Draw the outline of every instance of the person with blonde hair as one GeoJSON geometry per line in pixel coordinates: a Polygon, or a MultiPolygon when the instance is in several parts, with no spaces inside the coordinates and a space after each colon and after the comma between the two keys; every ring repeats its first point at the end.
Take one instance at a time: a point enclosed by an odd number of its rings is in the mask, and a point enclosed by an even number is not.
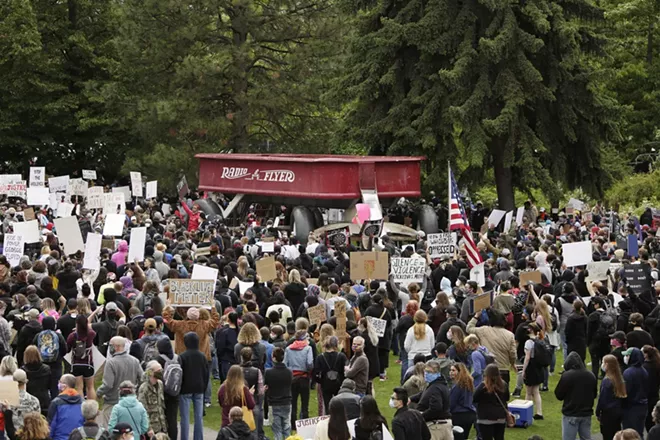
{"type": "MultiPolygon", "coordinates": [[[[613,440],[642,440],[642,438],[636,430],[629,428],[623,430],[616,433],[613,440]]],[[[652,440],[650,437],[646,439],[648,440],[652,440]]]]}
{"type": "Polygon", "coordinates": [[[246,322],[240,329],[237,339],[237,343],[234,347],[234,355],[237,363],[241,364],[241,350],[246,347],[251,348],[253,353],[253,365],[263,371],[266,360],[266,347],[260,343],[261,339],[261,334],[257,326],[251,322],[246,322]]]}
{"type": "Polygon", "coordinates": [[[470,364],[472,368],[472,377],[474,381],[474,386],[478,386],[482,382],[483,378],[482,375],[488,363],[487,356],[491,356],[486,347],[480,344],[479,337],[474,334],[471,334],[465,337],[464,341],[470,352],[470,364]]]}
{"type": "Polygon", "coordinates": [[[425,381],[425,375],[424,377],[425,367],[425,362],[419,362],[414,365],[413,370],[413,374],[406,380],[402,386],[407,392],[409,396],[413,396],[424,391],[427,385],[425,381]]]}
{"type": "Polygon", "coordinates": [[[9,439],[14,440],[51,440],[51,432],[48,423],[39,412],[31,412],[24,415],[22,428],[16,428],[12,422],[12,409],[5,409],[4,413],[6,422],[5,425],[5,431],[9,439]]]}
{"type": "Polygon", "coordinates": [[[230,410],[234,407],[241,407],[245,406],[252,411],[255,406],[255,401],[252,392],[245,384],[245,380],[242,367],[238,365],[232,365],[229,370],[226,381],[223,383],[218,391],[218,402],[222,409],[222,427],[230,425],[230,410]]]}
{"type": "Polygon", "coordinates": [[[58,320],[60,316],[57,310],[55,302],[50,298],[43,298],[41,301],[41,307],[42,311],[38,317],[38,321],[41,323],[45,317],[52,317],[56,320],[58,320]]]}
{"type": "Polygon", "coordinates": [[[596,407],[595,414],[600,423],[600,431],[604,440],[612,440],[616,432],[621,429],[623,416],[623,405],[627,396],[626,386],[621,371],[617,358],[612,355],[606,355],[603,359],[601,367],[605,374],[601,384],[596,407]]]}
{"type": "Polygon", "coordinates": [[[432,352],[434,345],[435,337],[433,331],[430,326],[426,324],[427,320],[427,314],[422,310],[417,310],[414,315],[414,324],[407,332],[404,344],[405,349],[408,355],[409,362],[413,360],[417,354],[422,354],[428,357],[432,356],[432,352]]]}
{"type": "Polygon", "coordinates": [[[7,380],[12,380],[14,372],[18,369],[18,364],[16,360],[13,356],[5,356],[0,363],[0,380],[4,379],[7,380]]]}
{"type": "Polygon", "coordinates": [[[290,303],[293,313],[296,313],[305,301],[306,292],[305,287],[301,280],[301,275],[297,269],[292,269],[288,276],[289,283],[284,288],[283,293],[286,300],[290,303]]]}
{"type": "Polygon", "coordinates": [[[18,369],[13,375],[13,380],[18,383],[19,395],[19,405],[16,407],[12,407],[12,419],[15,429],[19,429],[22,428],[25,414],[33,412],[41,412],[41,407],[38,399],[26,391],[26,386],[28,379],[24,370],[18,369]]]}
{"type": "Polygon", "coordinates": [[[238,406],[234,406],[229,411],[229,418],[230,424],[222,427],[216,440],[250,440],[252,436],[249,426],[245,422],[242,408],[238,406]]]}

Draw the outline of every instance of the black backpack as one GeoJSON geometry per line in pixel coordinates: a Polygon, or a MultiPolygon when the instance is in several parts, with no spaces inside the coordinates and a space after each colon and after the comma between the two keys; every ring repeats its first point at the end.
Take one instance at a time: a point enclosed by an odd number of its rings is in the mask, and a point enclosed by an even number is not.
{"type": "Polygon", "coordinates": [[[321,356],[329,369],[326,373],[323,379],[323,388],[333,392],[339,390],[341,387],[340,374],[335,369],[337,362],[339,358],[338,352],[332,367],[331,367],[327,360],[327,358],[324,353],[321,356]]]}
{"type": "Polygon", "coordinates": [[[538,339],[534,341],[534,359],[537,365],[542,367],[546,367],[550,365],[552,360],[552,349],[546,341],[538,339]]]}

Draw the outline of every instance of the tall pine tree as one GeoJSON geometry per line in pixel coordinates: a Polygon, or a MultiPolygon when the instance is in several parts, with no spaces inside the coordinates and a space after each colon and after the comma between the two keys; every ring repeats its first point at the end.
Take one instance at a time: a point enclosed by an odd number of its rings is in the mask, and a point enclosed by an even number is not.
{"type": "Polygon", "coordinates": [[[617,137],[615,103],[602,93],[589,57],[602,54],[602,40],[593,32],[593,23],[602,18],[602,12],[587,0],[561,1],[539,0],[377,0],[358,3],[358,31],[353,39],[345,76],[339,88],[348,103],[345,120],[350,134],[374,153],[399,154],[425,154],[430,160],[429,174],[440,174],[446,167],[446,159],[458,161],[464,177],[475,183],[492,169],[496,181],[500,208],[514,209],[514,188],[542,187],[556,198],[559,184],[578,185],[595,194],[602,192],[604,175],[600,172],[602,147],[617,137]]]}

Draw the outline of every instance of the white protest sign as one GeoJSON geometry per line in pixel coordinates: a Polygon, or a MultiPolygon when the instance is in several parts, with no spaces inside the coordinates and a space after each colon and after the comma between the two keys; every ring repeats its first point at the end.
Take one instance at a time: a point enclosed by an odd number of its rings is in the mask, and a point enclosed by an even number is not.
{"type": "Polygon", "coordinates": [[[49,193],[49,201],[48,205],[52,210],[56,210],[59,204],[58,198],[58,194],[56,193],[49,193]]]}
{"type": "Polygon", "coordinates": [[[124,214],[126,209],[125,204],[125,194],[122,192],[104,193],[104,206],[103,208],[104,214],[124,214]]]}
{"type": "Polygon", "coordinates": [[[3,254],[6,258],[12,267],[16,267],[20,262],[21,257],[24,255],[24,246],[25,242],[22,236],[18,234],[6,234],[4,239],[3,250],[3,254]]]}
{"type": "Polygon", "coordinates": [[[579,242],[562,244],[562,254],[564,257],[564,264],[568,267],[572,267],[586,265],[593,261],[593,256],[592,245],[590,241],[581,241],[579,242]]]}
{"type": "Polygon", "coordinates": [[[573,198],[570,198],[567,204],[567,207],[571,207],[573,208],[581,211],[583,208],[584,204],[581,200],[573,198]]]}
{"type": "Polygon", "coordinates": [[[84,251],[85,247],[79,225],[76,217],[70,216],[72,217],[58,218],[54,219],[54,223],[58,239],[64,248],[65,255],[70,255],[80,251],[84,251]]]}
{"type": "Polygon", "coordinates": [[[123,236],[123,231],[124,223],[126,218],[125,214],[116,214],[112,213],[105,216],[105,222],[103,230],[103,236],[123,236]]]}
{"type": "Polygon", "coordinates": [[[131,194],[130,188],[127,186],[121,186],[123,187],[118,187],[112,188],[112,193],[120,193],[124,194],[124,200],[130,200],[132,195],[131,194]]]}
{"type": "Polygon", "coordinates": [[[142,181],[142,177],[140,172],[130,172],[132,195],[135,197],[142,197],[143,195],[142,181]]]}
{"type": "Polygon", "coordinates": [[[617,305],[625,299],[619,294],[617,293],[612,293],[614,306],[619,306],[617,305]]]}
{"type": "Polygon", "coordinates": [[[265,252],[272,253],[274,252],[275,245],[274,241],[263,241],[259,244],[261,244],[261,248],[262,252],[267,253],[265,252]]]}
{"type": "Polygon", "coordinates": [[[45,187],[45,167],[30,167],[29,182],[29,187],[45,187]]]}
{"type": "Polygon", "coordinates": [[[40,236],[38,221],[36,220],[30,220],[32,221],[20,222],[14,222],[12,225],[14,233],[21,235],[24,239],[24,243],[36,243],[41,242],[41,234],[40,236]]]}
{"type": "Polygon", "coordinates": [[[26,191],[27,193],[27,201],[28,205],[35,206],[44,206],[49,205],[50,201],[49,196],[49,192],[48,188],[42,187],[28,187],[26,191]]]}
{"type": "Polygon", "coordinates": [[[85,251],[83,263],[83,269],[98,270],[100,267],[100,254],[102,242],[102,235],[97,233],[87,233],[87,239],[85,245],[85,251]]]}
{"type": "Polygon", "coordinates": [[[391,258],[391,269],[394,276],[394,281],[404,286],[407,286],[412,283],[423,283],[426,267],[426,261],[421,258],[391,258]]]}
{"type": "Polygon", "coordinates": [[[69,179],[68,193],[70,196],[74,196],[87,197],[88,189],[88,182],[80,178],[75,179],[69,179]]]}
{"type": "Polygon", "coordinates": [[[63,202],[59,203],[58,203],[56,216],[59,217],[68,217],[72,214],[74,207],[74,205],[69,203],[63,202]]]}
{"type": "MultiPolygon", "coordinates": [[[[348,429],[352,439],[356,439],[355,428],[355,423],[357,419],[347,420],[348,429]]],[[[386,426],[382,425],[382,440],[394,440],[392,435],[386,426]]],[[[410,440],[420,440],[418,439],[407,439],[410,440]]]]}
{"type": "Polygon", "coordinates": [[[524,208],[525,207],[520,207],[517,209],[516,218],[515,220],[517,225],[520,226],[523,224],[524,208]]]}
{"type": "Polygon", "coordinates": [[[507,232],[510,230],[512,221],[513,211],[508,211],[505,216],[504,227],[503,231],[506,232],[507,232]]]}
{"type": "Polygon", "coordinates": [[[457,237],[456,233],[438,233],[436,234],[429,234],[427,237],[427,244],[429,256],[432,258],[438,258],[444,254],[452,256],[454,255],[457,249],[457,237]]]}
{"type": "Polygon", "coordinates": [[[305,440],[315,438],[317,424],[322,420],[329,418],[329,416],[319,416],[321,417],[307,418],[309,419],[296,420],[296,424],[295,429],[298,436],[305,440]]]}
{"type": "Polygon", "coordinates": [[[385,334],[387,322],[386,320],[381,319],[369,316],[367,316],[367,318],[370,324],[374,329],[376,333],[379,337],[383,337],[385,334]]]}
{"type": "Polygon", "coordinates": [[[148,181],[146,185],[146,198],[148,199],[157,198],[157,187],[158,181],[148,181]]]}
{"type": "Polygon", "coordinates": [[[23,180],[21,174],[3,174],[1,175],[0,176],[0,185],[5,184],[19,182],[23,180]]]}
{"type": "Polygon", "coordinates": [[[129,262],[133,262],[136,258],[140,262],[144,260],[145,247],[146,243],[146,227],[136,227],[131,229],[128,259],[129,262]]]}
{"type": "Polygon", "coordinates": [[[97,175],[96,170],[84,170],[83,168],[82,173],[82,175],[83,179],[88,180],[95,180],[97,179],[97,175]]]}
{"type": "Polygon", "coordinates": [[[607,272],[610,267],[610,261],[599,261],[597,262],[592,262],[587,265],[587,270],[589,274],[587,279],[590,281],[607,280],[607,272]]]}
{"type": "Polygon", "coordinates": [[[241,296],[242,297],[245,293],[248,290],[253,287],[254,283],[252,282],[247,282],[239,281],[239,292],[241,296]]]}
{"type": "Polygon", "coordinates": [[[363,202],[370,206],[370,215],[369,220],[380,220],[383,218],[382,211],[377,192],[372,190],[362,190],[362,196],[363,202]]]}
{"type": "Polygon", "coordinates": [[[218,274],[219,270],[214,268],[201,265],[197,264],[194,264],[191,276],[191,279],[202,280],[218,280],[218,274]]]}
{"type": "Polygon", "coordinates": [[[506,214],[506,211],[495,209],[493,209],[488,217],[488,225],[497,227],[506,214]]]}
{"type": "Polygon", "coordinates": [[[66,193],[68,189],[69,181],[69,176],[60,176],[58,177],[52,177],[48,179],[49,185],[49,190],[51,193],[62,192],[66,193]]]}
{"type": "Polygon", "coordinates": [[[103,209],[105,200],[105,196],[103,191],[103,187],[99,186],[95,186],[88,189],[88,194],[86,204],[87,209],[103,209]]]}
{"type": "Polygon", "coordinates": [[[25,181],[18,181],[11,183],[3,184],[0,193],[6,194],[9,197],[14,197],[24,199],[26,199],[26,194],[27,186],[25,181]]]}
{"type": "Polygon", "coordinates": [[[579,299],[583,302],[586,307],[588,307],[590,303],[591,299],[591,297],[580,297],[579,299]]]}
{"type": "Polygon", "coordinates": [[[484,268],[485,263],[482,263],[473,267],[470,271],[470,281],[476,281],[480,287],[484,287],[486,283],[485,274],[485,266],[484,268]]]}
{"type": "MultiPolygon", "coordinates": [[[[94,374],[96,374],[105,362],[106,359],[99,351],[96,346],[92,346],[92,357],[94,370],[94,374]]],[[[72,352],[70,352],[64,356],[64,360],[70,364],[71,364],[72,358],[71,360],[72,352]]]]}

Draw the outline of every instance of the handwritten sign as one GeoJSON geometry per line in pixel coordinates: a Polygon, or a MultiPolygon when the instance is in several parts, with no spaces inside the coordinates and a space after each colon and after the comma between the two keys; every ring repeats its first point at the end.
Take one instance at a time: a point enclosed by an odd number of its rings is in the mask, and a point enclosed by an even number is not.
{"type": "Polygon", "coordinates": [[[274,237],[266,237],[262,240],[261,244],[261,248],[262,252],[267,253],[265,252],[272,253],[273,253],[275,249],[274,237]]]}
{"type": "Polygon", "coordinates": [[[520,272],[520,284],[521,288],[531,282],[535,284],[540,284],[542,281],[542,276],[541,272],[537,271],[529,271],[525,272],[520,272]]]}
{"type": "Polygon", "coordinates": [[[347,317],[346,316],[346,301],[338,301],[335,303],[335,307],[334,311],[336,319],[336,326],[337,334],[341,341],[345,337],[347,317]]]}
{"type": "Polygon", "coordinates": [[[29,184],[30,187],[45,187],[45,167],[30,167],[29,184]]]}
{"type": "Polygon", "coordinates": [[[325,305],[321,304],[313,307],[309,307],[307,310],[309,319],[312,324],[320,325],[321,323],[326,321],[326,312],[325,305]]]}
{"type": "Polygon", "coordinates": [[[27,186],[25,181],[18,181],[20,182],[9,183],[0,185],[0,193],[5,194],[9,197],[15,197],[19,198],[26,199],[27,186]]]}
{"type": "Polygon", "coordinates": [[[179,195],[179,197],[184,197],[189,191],[187,180],[185,176],[183,176],[177,185],[177,191],[179,195]]]}
{"type": "Polygon", "coordinates": [[[373,280],[380,279],[384,280],[388,278],[388,262],[389,254],[386,252],[350,252],[350,275],[352,280],[365,279],[373,280]]]}
{"type": "Polygon", "coordinates": [[[273,257],[268,257],[260,259],[256,262],[256,266],[257,274],[261,277],[261,281],[264,282],[270,281],[276,278],[277,276],[275,265],[275,261],[273,257]]]}
{"type": "Polygon", "coordinates": [[[302,439],[314,439],[316,432],[316,427],[320,421],[329,418],[329,416],[321,416],[312,418],[300,420],[296,420],[296,429],[297,435],[302,439]]]}
{"type": "Polygon", "coordinates": [[[125,204],[125,194],[122,192],[105,193],[104,195],[105,199],[103,208],[104,214],[124,214],[126,209],[125,204]]]}
{"type": "Polygon", "coordinates": [[[493,298],[493,292],[488,292],[471,299],[470,299],[469,308],[469,312],[472,316],[477,312],[488,308],[492,306],[493,298]]]}
{"type": "Polygon", "coordinates": [[[69,180],[69,176],[59,176],[57,177],[52,177],[48,179],[49,185],[49,191],[52,193],[63,192],[64,194],[68,190],[69,180]]]}
{"type": "Polygon", "coordinates": [[[87,196],[86,207],[89,209],[104,209],[105,196],[103,187],[99,186],[89,187],[87,196]]]}
{"type": "Polygon", "coordinates": [[[443,255],[454,255],[457,249],[457,237],[456,233],[439,233],[437,234],[429,234],[427,244],[429,256],[432,258],[438,258],[443,255]]]}
{"type": "Polygon", "coordinates": [[[88,193],[88,182],[80,178],[75,179],[69,179],[68,193],[70,196],[74,196],[87,197],[88,193]]]}
{"type": "Polygon", "coordinates": [[[82,173],[83,179],[88,180],[95,180],[97,179],[97,175],[96,170],[82,170],[82,173]]]}
{"type": "Polygon", "coordinates": [[[368,319],[369,323],[374,329],[376,333],[379,337],[384,337],[386,329],[387,321],[385,320],[369,316],[367,316],[367,321],[368,319]]]}
{"type": "Polygon", "coordinates": [[[607,280],[607,272],[610,267],[610,261],[599,261],[587,264],[588,278],[590,281],[607,280]]]}
{"type": "Polygon", "coordinates": [[[19,265],[21,257],[24,255],[24,244],[25,244],[23,236],[18,234],[6,234],[4,240],[3,250],[3,254],[11,265],[12,268],[19,265]]]}
{"type": "Polygon", "coordinates": [[[177,307],[211,307],[214,303],[214,293],[216,280],[202,280],[180,279],[169,279],[169,299],[172,306],[177,307]]]}
{"type": "Polygon", "coordinates": [[[135,197],[143,197],[142,177],[140,172],[130,172],[132,195],[135,197]]]}
{"type": "Polygon", "coordinates": [[[146,185],[146,198],[148,199],[157,198],[157,187],[158,181],[148,181],[146,185]]]}
{"type": "Polygon", "coordinates": [[[407,286],[412,283],[422,283],[424,279],[426,267],[426,263],[424,259],[420,258],[392,258],[391,263],[392,274],[394,275],[394,280],[402,285],[407,286]]]}
{"type": "Polygon", "coordinates": [[[130,200],[131,198],[131,192],[129,186],[123,186],[121,187],[116,187],[112,188],[112,193],[120,193],[124,194],[124,200],[130,200]]]}

